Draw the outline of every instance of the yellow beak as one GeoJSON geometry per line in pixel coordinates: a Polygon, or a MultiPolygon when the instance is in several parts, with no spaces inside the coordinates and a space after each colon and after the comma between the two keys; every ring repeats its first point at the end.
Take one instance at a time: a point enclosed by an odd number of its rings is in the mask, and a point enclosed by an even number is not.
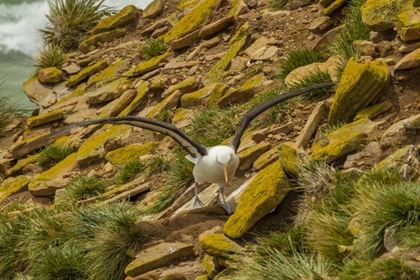
{"type": "Polygon", "coordinates": [[[226,186],[230,185],[229,184],[228,171],[228,170],[227,166],[223,166],[224,173],[226,186]]]}

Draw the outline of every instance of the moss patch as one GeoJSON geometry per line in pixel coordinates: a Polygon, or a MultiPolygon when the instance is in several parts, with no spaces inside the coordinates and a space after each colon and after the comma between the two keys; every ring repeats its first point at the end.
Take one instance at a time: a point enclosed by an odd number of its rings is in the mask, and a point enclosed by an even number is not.
{"type": "Polygon", "coordinates": [[[217,102],[220,98],[220,97],[224,95],[228,88],[226,84],[222,83],[214,83],[205,87],[193,92],[186,94],[181,97],[181,106],[185,108],[194,106],[203,105],[207,107],[217,107],[217,102]]]}
{"type": "Polygon", "coordinates": [[[13,194],[17,193],[26,189],[28,185],[31,178],[27,176],[21,175],[16,177],[10,178],[8,178],[0,184],[0,201],[13,194]]]}
{"type": "Polygon", "coordinates": [[[34,127],[51,122],[59,120],[64,118],[64,114],[62,110],[54,110],[37,116],[31,117],[27,119],[27,123],[28,127],[34,127]]]}
{"type": "Polygon", "coordinates": [[[206,75],[203,79],[204,85],[221,81],[223,74],[225,70],[230,64],[231,60],[236,56],[245,44],[248,36],[249,23],[245,22],[231,39],[228,45],[229,47],[226,55],[218,61],[215,65],[206,75]]]}
{"type": "Polygon", "coordinates": [[[118,165],[122,165],[127,162],[131,160],[135,160],[139,158],[139,157],[150,153],[154,148],[157,144],[159,142],[148,142],[150,143],[140,144],[136,144],[127,146],[108,152],[105,157],[108,161],[114,164],[118,165]]]}
{"type": "Polygon", "coordinates": [[[128,5],[121,10],[116,14],[108,17],[98,22],[99,23],[95,26],[91,32],[92,34],[96,34],[101,33],[106,31],[110,31],[116,28],[127,24],[133,21],[139,17],[139,13],[137,9],[134,5],[128,5]]]}
{"type": "Polygon", "coordinates": [[[12,176],[17,174],[20,173],[23,168],[29,164],[36,163],[39,154],[35,154],[23,159],[21,159],[11,168],[6,171],[6,175],[8,176],[12,176]]]}
{"type": "Polygon", "coordinates": [[[420,37],[420,16],[417,10],[419,9],[413,7],[410,11],[404,12],[397,15],[397,26],[400,37],[403,41],[407,41],[418,40],[420,37]]]}
{"type": "Polygon", "coordinates": [[[93,135],[83,143],[80,147],[77,153],[77,162],[81,165],[85,165],[90,163],[104,156],[106,143],[111,140],[115,140],[122,139],[128,137],[131,132],[131,126],[127,125],[105,125],[100,132],[93,135]]]}
{"type": "Polygon", "coordinates": [[[408,9],[412,5],[412,0],[367,0],[361,7],[361,12],[363,21],[371,30],[376,31],[384,31],[394,28],[397,20],[396,17],[398,14],[408,9]]]}
{"type": "Polygon", "coordinates": [[[65,84],[66,87],[72,87],[76,85],[84,80],[100,71],[108,66],[108,63],[106,59],[103,59],[88,67],[84,68],[79,72],[77,74],[70,77],[65,84]]]}
{"type": "Polygon", "coordinates": [[[123,76],[130,77],[138,76],[159,68],[159,64],[165,60],[168,56],[170,52],[165,52],[165,53],[159,56],[153,58],[141,63],[132,70],[130,70],[127,72],[123,74],[123,76]]]}
{"type": "Polygon", "coordinates": [[[88,80],[88,84],[90,85],[94,84],[96,85],[105,83],[110,82],[116,79],[120,76],[118,71],[128,62],[125,60],[117,60],[111,65],[104,69],[100,72],[96,74],[91,76],[88,80]]]}
{"type": "Polygon", "coordinates": [[[298,162],[299,160],[298,156],[297,151],[296,149],[288,145],[284,144],[280,144],[277,148],[278,148],[278,152],[279,160],[284,171],[289,177],[296,179],[298,178],[299,170],[298,162]]]}
{"type": "Polygon", "coordinates": [[[359,111],[354,119],[354,121],[361,120],[359,119],[367,118],[372,119],[381,114],[386,112],[387,111],[392,108],[392,104],[389,100],[382,102],[366,108],[359,111]]]}
{"type": "Polygon", "coordinates": [[[348,62],[344,70],[332,103],[329,115],[328,124],[333,125],[342,122],[348,122],[354,118],[358,111],[368,106],[371,102],[379,97],[389,80],[389,71],[387,66],[384,62],[378,61],[373,61],[365,63],[359,63],[352,57],[348,62]]]}
{"type": "Polygon", "coordinates": [[[113,29],[115,30],[100,33],[96,34],[81,42],[78,48],[80,52],[84,53],[85,54],[89,52],[92,45],[96,47],[99,43],[104,43],[109,42],[126,34],[126,31],[123,29],[113,29]]]}
{"type": "Polygon", "coordinates": [[[162,37],[165,43],[173,39],[178,38],[187,34],[193,31],[201,25],[205,23],[209,20],[220,3],[220,0],[203,0],[197,5],[183,17],[165,34],[162,37]]]}
{"type": "Polygon", "coordinates": [[[144,81],[138,86],[137,90],[137,94],[135,98],[133,100],[123,111],[118,114],[118,116],[122,116],[129,115],[141,105],[147,95],[147,94],[149,91],[148,82],[144,81]]]}
{"type": "Polygon", "coordinates": [[[287,194],[290,188],[288,180],[286,175],[282,169],[279,161],[276,161],[258,173],[256,176],[244,191],[234,213],[230,216],[225,225],[223,230],[228,237],[235,238],[240,238],[258,221],[279,205],[279,204],[287,194]]]}
{"type": "Polygon", "coordinates": [[[264,74],[261,73],[252,77],[242,84],[239,88],[229,91],[217,102],[220,107],[225,107],[231,105],[231,104],[242,103],[247,101],[255,95],[257,88],[261,86],[266,79],[265,78],[264,74]]]}
{"type": "MultiPolygon", "coordinates": [[[[200,246],[205,253],[212,256],[219,257],[232,258],[232,255],[237,255],[241,253],[241,248],[235,243],[224,235],[222,234],[209,234],[199,239],[200,246]]],[[[237,258],[240,256],[236,256],[237,258]]]]}

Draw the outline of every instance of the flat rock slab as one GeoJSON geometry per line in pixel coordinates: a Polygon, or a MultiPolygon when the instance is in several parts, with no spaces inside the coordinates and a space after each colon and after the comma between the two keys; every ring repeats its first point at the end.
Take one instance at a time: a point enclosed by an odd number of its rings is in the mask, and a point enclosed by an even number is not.
{"type": "Polygon", "coordinates": [[[142,274],[157,268],[163,266],[172,261],[192,254],[194,253],[193,245],[182,243],[162,243],[155,246],[142,251],[137,255],[135,260],[128,265],[125,270],[125,274],[129,276],[134,277],[142,274]]]}

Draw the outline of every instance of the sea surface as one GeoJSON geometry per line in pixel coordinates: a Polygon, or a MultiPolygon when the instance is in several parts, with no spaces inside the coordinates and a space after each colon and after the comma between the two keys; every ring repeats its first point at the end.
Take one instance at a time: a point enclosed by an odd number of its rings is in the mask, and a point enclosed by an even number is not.
{"type": "MultiPolygon", "coordinates": [[[[38,107],[29,100],[22,89],[22,85],[31,75],[33,71],[33,58],[37,57],[43,45],[42,38],[40,34],[37,30],[45,27],[48,21],[44,14],[49,14],[49,8],[47,0],[0,0],[0,96],[8,98],[17,106],[33,109],[38,107]]],[[[104,4],[119,10],[127,5],[132,4],[139,8],[143,9],[153,0],[105,0],[104,4]]]]}

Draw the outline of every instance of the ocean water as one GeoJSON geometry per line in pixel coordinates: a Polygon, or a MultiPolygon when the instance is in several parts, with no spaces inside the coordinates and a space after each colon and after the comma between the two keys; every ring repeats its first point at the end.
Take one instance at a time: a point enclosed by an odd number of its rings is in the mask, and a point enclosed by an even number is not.
{"type": "MultiPolygon", "coordinates": [[[[38,56],[43,44],[41,35],[37,30],[45,27],[48,21],[45,15],[49,13],[48,0],[0,0],[0,96],[7,97],[15,104],[30,109],[34,109],[38,106],[29,101],[22,89],[22,85],[31,75],[33,71],[33,58],[38,56]]],[[[113,7],[118,10],[130,4],[143,9],[153,0],[106,0],[103,4],[113,7]]]]}

